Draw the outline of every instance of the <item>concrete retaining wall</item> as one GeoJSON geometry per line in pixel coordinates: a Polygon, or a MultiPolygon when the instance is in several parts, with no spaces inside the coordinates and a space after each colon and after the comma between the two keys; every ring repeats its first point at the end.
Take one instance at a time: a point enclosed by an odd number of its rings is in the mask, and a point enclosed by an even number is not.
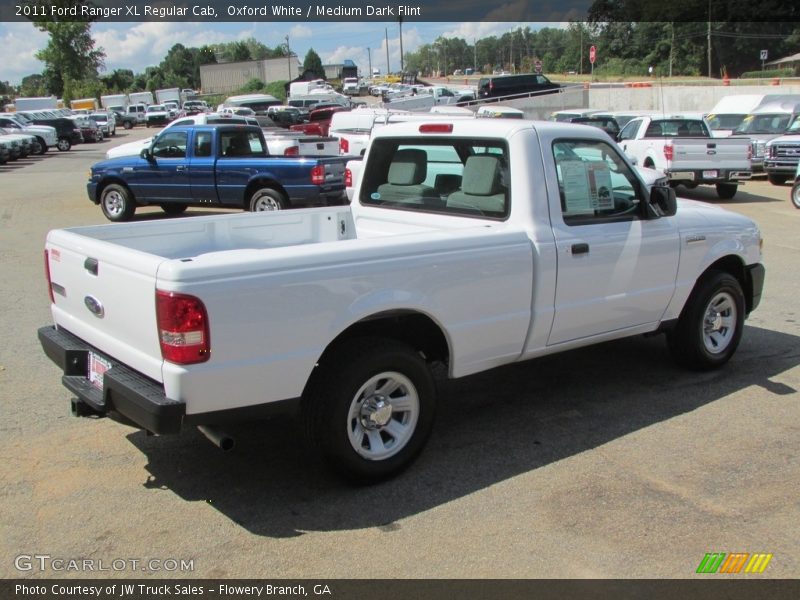
{"type": "Polygon", "coordinates": [[[572,108],[593,108],[603,110],[650,110],[674,112],[683,111],[710,111],[721,98],[730,95],[759,94],[797,94],[800,99],[800,84],[787,85],[735,86],[680,86],[626,87],[619,85],[600,85],[587,90],[580,86],[568,87],[559,93],[502,102],[502,104],[523,110],[527,119],[546,119],[554,111],[572,108]]]}

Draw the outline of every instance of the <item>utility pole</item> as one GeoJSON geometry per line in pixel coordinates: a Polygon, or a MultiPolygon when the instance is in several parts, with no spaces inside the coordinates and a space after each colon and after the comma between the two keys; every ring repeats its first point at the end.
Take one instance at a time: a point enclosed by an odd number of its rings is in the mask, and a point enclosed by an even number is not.
{"type": "Polygon", "coordinates": [[[711,54],[711,0],[709,0],[708,5],[708,16],[707,39],[707,53],[708,73],[708,77],[711,78],[712,77],[711,54]]]}
{"type": "Polygon", "coordinates": [[[474,71],[478,71],[477,62],[477,42],[476,38],[473,38],[474,53],[473,66],[474,71]]]}
{"type": "Polygon", "coordinates": [[[285,36],[287,55],[288,77],[290,81],[292,79],[291,70],[291,53],[289,43],[289,35],[285,36]]]}
{"type": "Polygon", "coordinates": [[[371,50],[368,46],[367,49],[368,54],[369,72],[369,77],[372,77],[372,71],[371,54],[371,50]]]}
{"type": "Polygon", "coordinates": [[[580,31],[580,63],[579,74],[582,75],[583,71],[583,62],[584,58],[583,43],[583,25],[579,23],[580,31]]]}
{"type": "Polygon", "coordinates": [[[389,54],[388,30],[388,28],[389,27],[385,28],[385,35],[386,53],[387,71],[387,75],[389,75],[391,71],[390,67],[389,54]]]}
{"type": "Polygon", "coordinates": [[[403,47],[402,24],[402,17],[398,17],[399,27],[399,36],[400,56],[400,60],[401,74],[404,73],[404,66],[403,47]]]}
{"type": "Polygon", "coordinates": [[[669,62],[669,77],[671,78],[673,75],[673,65],[674,49],[675,37],[674,26],[674,22],[670,22],[671,30],[671,40],[669,62]]]}

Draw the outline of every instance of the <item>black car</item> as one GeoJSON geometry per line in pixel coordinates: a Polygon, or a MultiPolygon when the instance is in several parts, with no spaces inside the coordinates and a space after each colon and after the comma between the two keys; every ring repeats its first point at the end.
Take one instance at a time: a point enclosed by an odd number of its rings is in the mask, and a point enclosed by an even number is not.
{"type": "Polygon", "coordinates": [[[599,117],[592,115],[588,116],[576,117],[569,122],[593,126],[601,129],[607,133],[612,139],[616,140],[621,128],[615,118],[606,116],[607,117],[599,117]]]}
{"type": "Polygon", "coordinates": [[[478,85],[478,98],[504,98],[528,95],[534,93],[557,93],[561,85],[552,82],[544,75],[533,73],[526,74],[488,76],[480,79],[478,85]]]}
{"type": "Polygon", "coordinates": [[[57,146],[60,151],[68,151],[75,144],[82,143],[84,140],[80,129],[76,123],[71,119],[64,117],[52,117],[34,112],[27,113],[20,113],[28,120],[36,124],[47,125],[55,128],[58,139],[57,146]]]}

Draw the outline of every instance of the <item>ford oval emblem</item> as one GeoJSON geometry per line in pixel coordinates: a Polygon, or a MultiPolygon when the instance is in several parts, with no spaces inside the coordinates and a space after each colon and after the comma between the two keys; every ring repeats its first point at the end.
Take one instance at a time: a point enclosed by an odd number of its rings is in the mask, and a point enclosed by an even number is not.
{"type": "Polygon", "coordinates": [[[99,318],[102,318],[104,315],[104,308],[99,300],[92,296],[86,296],[84,299],[84,303],[90,312],[99,318]]]}

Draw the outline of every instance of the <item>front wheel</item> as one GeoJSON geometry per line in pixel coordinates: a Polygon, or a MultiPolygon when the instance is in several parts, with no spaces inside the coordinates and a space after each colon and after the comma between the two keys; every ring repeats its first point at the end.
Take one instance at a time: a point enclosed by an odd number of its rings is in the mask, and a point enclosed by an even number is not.
{"type": "Polygon", "coordinates": [[[792,188],[790,197],[791,201],[795,208],[800,209],[800,181],[797,181],[792,188]]]}
{"type": "Polygon", "coordinates": [[[716,188],[717,194],[720,199],[732,199],[735,195],[738,189],[738,185],[729,183],[717,183],[716,188]]]}
{"type": "Polygon", "coordinates": [[[58,139],[57,146],[58,150],[63,152],[64,151],[69,151],[72,145],[69,139],[64,137],[58,139]]]}
{"type": "Polygon", "coordinates": [[[128,221],[133,217],[136,207],[135,203],[129,190],[124,186],[117,184],[110,184],[103,189],[100,199],[101,209],[108,220],[116,222],[128,221]]]}
{"type": "Polygon", "coordinates": [[[780,175],[768,174],[768,180],[770,184],[777,185],[783,185],[787,181],[788,177],[784,175],[780,175]]]}
{"type": "Polygon", "coordinates": [[[302,412],[306,433],[311,444],[334,469],[349,479],[361,483],[375,482],[393,476],[411,464],[422,449],[431,431],[435,409],[435,387],[430,370],[421,356],[406,344],[391,339],[369,338],[356,338],[341,343],[323,358],[303,395],[302,412]]]}
{"type": "Polygon", "coordinates": [[[281,193],[271,188],[263,188],[256,191],[250,198],[248,205],[248,209],[253,212],[270,211],[276,211],[286,209],[285,199],[281,193]]]}
{"type": "Polygon", "coordinates": [[[129,121],[125,121],[123,124],[124,129],[126,130],[130,130],[133,126],[133,124],[129,121]]]}
{"type": "Polygon", "coordinates": [[[739,281],[728,273],[719,271],[710,271],[698,282],[686,303],[675,328],[668,335],[668,343],[674,359],[681,365],[696,370],[708,370],[720,367],[732,357],[739,345],[744,324],[745,308],[744,295],[739,281]]]}

